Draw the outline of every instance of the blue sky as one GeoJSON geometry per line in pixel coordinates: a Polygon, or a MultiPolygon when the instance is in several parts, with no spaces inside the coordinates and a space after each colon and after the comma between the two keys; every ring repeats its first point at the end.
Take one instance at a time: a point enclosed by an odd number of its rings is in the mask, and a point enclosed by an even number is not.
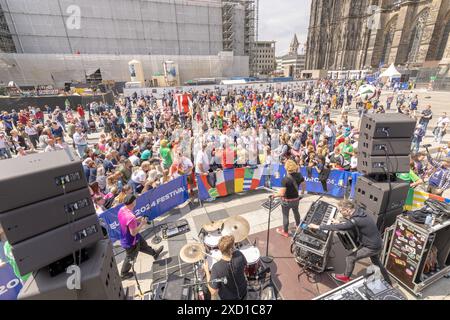
{"type": "Polygon", "coordinates": [[[300,43],[305,43],[307,39],[311,0],[260,0],[259,5],[259,40],[273,40],[277,41],[276,46],[277,55],[281,55],[288,52],[289,45],[295,32],[300,43]]]}

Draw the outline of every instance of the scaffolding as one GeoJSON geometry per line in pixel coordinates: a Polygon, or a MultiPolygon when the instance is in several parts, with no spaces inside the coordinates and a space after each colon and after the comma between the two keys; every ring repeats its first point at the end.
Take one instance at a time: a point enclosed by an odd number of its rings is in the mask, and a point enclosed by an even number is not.
{"type": "Polygon", "coordinates": [[[0,52],[11,53],[12,53],[16,52],[16,48],[9,29],[4,12],[0,3],[0,52]]]}
{"type": "Polygon", "coordinates": [[[236,23],[235,14],[236,16],[236,6],[241,6],[244,10],[244,55],[249,57],[249,63],[250,75],[253,76],[256,74],[257,59],[256,44],[258,40],[259,12],[259,0],[222,0],[223,28],[223,47],[224,51],[231,51],[236,50],[235,42],[236,38],[237,29],[240,25],[236,23]]]}

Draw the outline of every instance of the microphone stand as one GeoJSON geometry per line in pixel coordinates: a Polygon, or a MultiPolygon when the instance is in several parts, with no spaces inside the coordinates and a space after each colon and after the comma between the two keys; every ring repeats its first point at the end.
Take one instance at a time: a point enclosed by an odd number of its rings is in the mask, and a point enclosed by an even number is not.
{"type": "MultiPolygon", "coordinates": [[[[271,195],[269,198],[269,210],[267,227],[266,244],[266,252],[265,256],[261,257],[261,261],[263,261],[265,263],[269,264],[273,262],[273,257],[269,255],[269,248],[270,228],[271,214],[272,210],[273,198],[271,195]]],[[[261,187],[257,189],[262,189],[270,192],[274,192],[275,190],[265,187],[261,187]]]]}

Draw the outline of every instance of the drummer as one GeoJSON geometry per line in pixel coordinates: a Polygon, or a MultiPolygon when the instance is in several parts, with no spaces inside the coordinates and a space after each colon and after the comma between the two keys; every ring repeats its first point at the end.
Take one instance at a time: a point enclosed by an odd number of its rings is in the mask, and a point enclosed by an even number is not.
{"type": "Polygon", "coordinates": [[[213,299],[217,299],[217,294],[221,300],[245,300],[247,293],[247,282],[245,274],[245,269],[247,265],[247,261],[244,255],[239,250],[234,250],[235,246],[234,236],[223,236],[219,242],[219,249],[222,254],[222,259],[214,264],[210,274],[208,263],[206,259],[203,267],[205,272],[209,290],[213,299]],[[212,282],[212,281],[226,278],[226,281],[222,282],[212,282]]]}

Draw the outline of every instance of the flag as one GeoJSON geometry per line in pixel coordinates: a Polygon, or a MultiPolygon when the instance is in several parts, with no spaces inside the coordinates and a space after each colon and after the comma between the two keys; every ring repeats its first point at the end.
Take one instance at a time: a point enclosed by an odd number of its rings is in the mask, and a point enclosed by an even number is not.
{"type": "Polygon", "coordinates": [[[432,194],[412,189],[410,189],[406,200],[404,209],[408,211],[415,210],[419,209],[425,206],[425,201],[429,199],[432,199],[437,200],[443,202],[449,202],[445,198],[432,194]]]}
{"type": "Polygon", "coordinates": [[[216,198],[219,196],[216,188],[212,186],[209,182],[208,177],[210,176],[206,175],[197,175],[197,180],[199,176],[200,178],[201,183],[198,187],[200,192],[200,189],[201,185],[205,188],[207,193],[208,193],[211,198],[216,198]]]}
{"type": "Polygon", "coordinates": [[[230,195],[235,193],[235,180],[234,182],[235,176],[235,169],[230,169],[228,170],[224,170],[224,175],[226,187],[227,194],[230,195]]]}
{"type": "Polygon", "coordinates": [[[235,191],[237,193],[242,192],[244,188],[244,184],[245,168],[236,168],[235,171],[234,175],[235,191]]]}
{"type": "Polygon", "coordinates": [[[225,172],[221,170],[216,172],[216,186],[218,194],[222,197],[228,195],[227,191],[225,178],[224,173],[225,172]]]}
{"type": "Polygon", "coordinates": [[[176,96],[176,100],[178,108],[179,113],[183,112],[186,114],[188,114],[190,110],[190,108],[192,104],[191,96],[188,94],[177,94],[176,96]]]}
{"type": "Polygon", "coordinates": [[[254,175],[253,175],[250,189],[253,190],[260,186],[260,183],[262,175],[264,170],[264,166],[260,165],[254,171],[254,175]]]}
{"type": "Polygon", "coordinates": [[[251,190],[252,180],[254,173],[254,169],[252,168],[245,168],[244,179],[244,191],[246,191],[251,190]]]}

